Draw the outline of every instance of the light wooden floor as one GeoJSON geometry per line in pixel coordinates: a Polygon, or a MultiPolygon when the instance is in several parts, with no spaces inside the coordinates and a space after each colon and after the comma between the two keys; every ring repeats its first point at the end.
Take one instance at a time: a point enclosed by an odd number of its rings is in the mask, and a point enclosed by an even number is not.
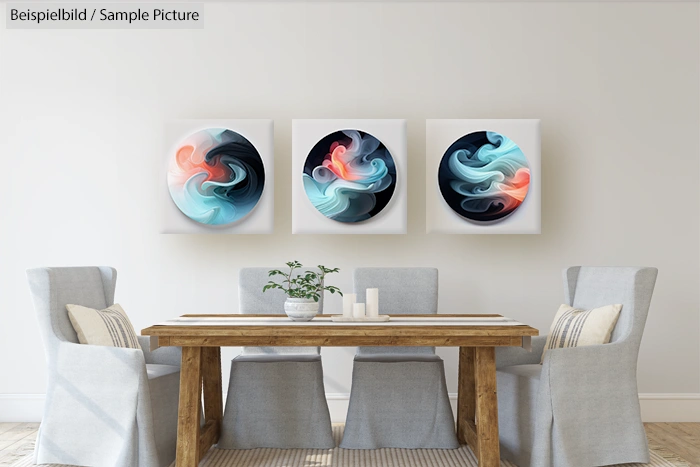
{"type": "MultiPolygon", "coordinates": [[[[700,467],[700,423],[649,423],[645,425],[650,444],[662,447],[687,461],[690,465],[700,467]]],[[[0,423],[0,467],[6,467],[11,465],[17,460],[25,456],[31,449],[38,430],[39,423],[0,423]]]]}

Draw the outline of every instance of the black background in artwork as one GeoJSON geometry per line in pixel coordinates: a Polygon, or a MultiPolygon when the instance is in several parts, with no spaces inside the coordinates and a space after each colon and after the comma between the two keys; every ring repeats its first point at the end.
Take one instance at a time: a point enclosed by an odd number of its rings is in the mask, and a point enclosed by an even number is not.
{"type": "Polygon", "coordinates": [[[472,154],[478,150],[481,146],[492,143],[488,140],[486,131],[480,131],[465,135],[454,142],[445,152],[440,163],[438,171],[438,181],[440,190],[443,197],[449,206],[459,215],[468,219],[481,222],[492,221],[505,217],[512,212],[504,212],[497,208],[491,207],[484,213],[475,213],[463,209],[461,204],[465,197],[452,189],[449,182],[459,179],[452,174],[449,168],[449,156],[458,150],[463,149],[467,150],[472,154]]]}
{"type": "MultiPolygon", "coordinates": [[[[346,145],[352,140],[341,131],[337,131],[324,137],[316,143],[309,153],[305,162],[303,172],[312,177],[312,170],[321,164],[330,152],[331,145],[335,142],[339,142],[346,145]]],[[[392,181],[391,185],[380,192],[374,194],[376,199],[376,203],[374,207],[369,213],[370,218],[376,215],[388,204],[392,197],[396,184],[397,177],[395,164],[390,153],[381,140],[376,152],[384,149],[390,157],[385,159],[389,175],[392,181]]],[[[357,130],[347,129],[351,131],[357,131],[363,139],[368,133],[357,130]]]]}
{"type": "Polygon", "coordinates": [[[242,181],[231,187],[218,187],[214,189],[215,193],[236,205],[240,203],[257,203],[262,194],[265,182],[265,172],[263,162],[257,150],[248,139],[235,131],[227,129],[220,134],[221,143],[209,149],[205,156],[205,161],[212,166],[219,164],[227,165],[227,159],[236,160],[241,163],[255,174],[255,184],[251,186],[251,177],[247,177],[242,181]]]}

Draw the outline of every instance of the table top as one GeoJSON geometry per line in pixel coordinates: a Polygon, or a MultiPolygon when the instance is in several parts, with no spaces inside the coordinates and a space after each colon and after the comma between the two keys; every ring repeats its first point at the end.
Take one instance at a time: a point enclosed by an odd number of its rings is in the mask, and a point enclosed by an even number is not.
{"type": "Polygon", "coordinates": [[[142,330],[142,335],[161,336],[293,336],[307,335],[340,336],[358,335],[367,336],[437,336],[501,336],[518,337],[535,336],[539,334],[538,330],[520,322],[496,314],[465,314],[393,315],[388,322],[333,322],[330,315],[319,315],[312,320],[303,322],[291,320],[285,315],[208,314],[210,315],[184,315],[178,318],[162,322],[142,330]]]}

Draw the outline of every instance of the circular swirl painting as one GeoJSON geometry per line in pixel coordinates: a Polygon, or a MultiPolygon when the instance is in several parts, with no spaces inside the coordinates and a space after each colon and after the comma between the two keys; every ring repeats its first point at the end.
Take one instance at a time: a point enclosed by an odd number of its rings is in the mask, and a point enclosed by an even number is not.
{"type": "Polygon", "coordinates": [[[261,197],[265,181],[265,174],[263,162],[257,150],[245,137],[234,131],[222,128],[210,128],[195,132],[179,143],[171,161],[167,179],[170,194],[177,207],[187,216],[197,222],[208,225],[224,225],[238,221],[252,211],[261,197]]]}
{"type": "Polygon", "coordinates": [[[383,143],[371,134],[352,129],[347,129],[329,134],[316,143],[309,153],[305,162],[302,176],[304,189],[313,206],[325,216],[338,222],[353,223],[365,221],[375,216],[384,209],[391,200],[397,181],[395,161],[383,143]]]}
{"type": "Polygon", "coordinates": [[[496,132],[482,131],[468,134],[460,138],[449,147],[443,156],[438,171],[439,188],[443,197],[452,210],[463,217],[476,222],[497,221],[511,214],[520,206],[527,195],[530,181],[530,172],[527,160],[521,149],[510,139],[496,132]]]}

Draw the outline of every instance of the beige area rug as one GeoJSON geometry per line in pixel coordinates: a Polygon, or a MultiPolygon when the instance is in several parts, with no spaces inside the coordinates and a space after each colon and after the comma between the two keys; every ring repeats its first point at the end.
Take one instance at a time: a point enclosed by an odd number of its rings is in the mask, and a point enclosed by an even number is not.
{"type": "MultiPolygon", "coordinates": [[[[350,450],[337,448],[329,450],[297,449],[284,450],[280,449],[228,450],[211,449],[200,463],[200,467],[466,467],[478,467],[477,459],[469,448],[465,446],[455,450],[423,449],[416,450],[402,449],[350,450]]],[[[660,447],[651,446],[650,452],[651,464],[625,464],[625,467],[689,467],[689,464],[673,454],[660,447]]],[[[31,450],[34,446],[26,445],[26,452],[18,453],[22,456],[10,467],[33,467],[31,450]]],[[[333,425],[333,433],[337,445],[342,437],[344,425],[333,425]]],[[[509,462],[502,461],[501,467],[518,467],[509,462]]],[[[55,464],[44,464],[48,467],[65,467],[55,464]]]]}

